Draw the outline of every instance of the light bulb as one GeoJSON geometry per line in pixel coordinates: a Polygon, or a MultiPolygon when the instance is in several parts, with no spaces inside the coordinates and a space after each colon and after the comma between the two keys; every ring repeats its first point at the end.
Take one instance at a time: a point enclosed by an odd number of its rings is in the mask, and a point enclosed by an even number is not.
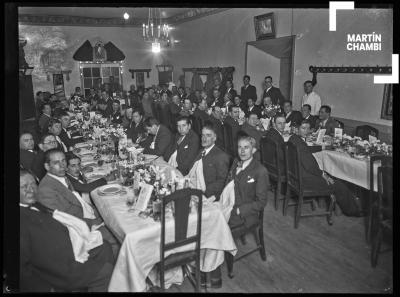
{"type": "Polygon", "coordinates": [[[125,20],[128,20],[130,16],[129,15],[129,14],[125,12],[123,16],[125,20]]]}

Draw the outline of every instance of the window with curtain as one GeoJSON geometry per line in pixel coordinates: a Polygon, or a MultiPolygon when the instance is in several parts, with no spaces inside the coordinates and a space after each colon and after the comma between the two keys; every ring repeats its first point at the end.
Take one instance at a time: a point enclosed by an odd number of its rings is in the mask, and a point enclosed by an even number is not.
{"type": "Polygon", "coordinates": [[[85,96],[88,96],[90,93],[90,88],[95,87],[96,89],[96,83],[100,77],[102,84],[109,82],[109,77],[112,76],[114,77],[114,82],[120,84],[122,88],[122,75],[120,72],[120,63],[86,63],[81,65],[82,66],[81,73],[81,88],[84,92],[85,96]]]}

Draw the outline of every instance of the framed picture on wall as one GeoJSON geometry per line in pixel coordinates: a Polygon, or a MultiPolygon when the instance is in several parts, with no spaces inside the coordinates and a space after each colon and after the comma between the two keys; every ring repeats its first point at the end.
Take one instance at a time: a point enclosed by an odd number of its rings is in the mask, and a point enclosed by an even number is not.
{"type": "Polygon", "coordinates": [[[65,96],[64,81],[63,74],[53,74],[53,78],[54,94],[59,98],[64,98],[65,96]]]}
{"type": "Polygon", "coordinates": [[[383,101],[382,103],[381,118],[383,119],[392,120],[393,97],[393,91],[392,84],[385,84],[384,87],[383,101]]]}
{"type": "Polygon", "coordinates": [[[260,40],[264,39],[275,38],[275,28],[274,13],[268,13],[266,14],[260,15],[254,17],[254,24],[255,28],[256,40],[260,40]]]}
{"type": "Polygon", "coordinates": [[[136,87],[138,88],[140,87],[145,88],[145,83],[144,72],[137,72],[136,75],[136,87]]]}

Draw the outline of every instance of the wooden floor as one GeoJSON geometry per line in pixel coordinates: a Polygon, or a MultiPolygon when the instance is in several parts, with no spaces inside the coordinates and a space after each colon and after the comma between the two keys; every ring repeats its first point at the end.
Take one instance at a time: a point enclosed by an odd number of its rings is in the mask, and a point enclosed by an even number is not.
{"type": "MultiPolygon", "coordinates": [[[[234,279],[228,279],[225,262],[222,266],[223,287],[219,289],[208,289],[208,292],[273,293],[379,293],[391,292],[393,285],[393,264],[392,251],[380,254],[377,267],[373,269],[370,263],[370,249],[365,240],[364,218],[353,218],[342,215],[334,216],[334,222],[332,226],[328,225],[325,217],[317,217],[301,218],[299,228],[294,230],[294,207],[289,207],[288,215],[284,217],[280,207],[278,211],[274,210],[271,197],[265,210],[264,217],[264,237],[267,254],[267,261],[263,262],[257,252],[234,263],[234,279]]],[[[194,289],[186,278],[181,286],[174,285],[166,292],[193,292],[194,289]]],[[[249,235],[245,247],[238,241],[237,245],[240,253],[254,246],[254,239],[249,235]]],[[[305,211],[309,210],[310,206],[305,206],[305,211]]],[[[385,244],[382,249],[388,249],[385,244]]]]}

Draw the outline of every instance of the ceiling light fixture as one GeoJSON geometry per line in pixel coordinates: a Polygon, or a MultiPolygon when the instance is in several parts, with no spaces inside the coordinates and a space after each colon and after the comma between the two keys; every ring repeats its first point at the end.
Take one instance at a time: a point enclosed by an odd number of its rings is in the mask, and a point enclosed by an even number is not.
{"type": "Polygon", "coordinates": [[[160,8],[149,8],[149,13],[148,17],[147,24],[143,23],[142,26],[143,31],[142,32],[144,41],[152,44],[152,51],[155,53],[159,53],[161,50],[161,44],[169,44],[169,38],[170,38],[169,34],[170,28],[168,24],[162,22],[160,8]]]}
{"type": "Polygon", "coordinates": [[[129,15],[126,11],[123,16],[125,20],[128,20],[130,16],[129,15]]]}

